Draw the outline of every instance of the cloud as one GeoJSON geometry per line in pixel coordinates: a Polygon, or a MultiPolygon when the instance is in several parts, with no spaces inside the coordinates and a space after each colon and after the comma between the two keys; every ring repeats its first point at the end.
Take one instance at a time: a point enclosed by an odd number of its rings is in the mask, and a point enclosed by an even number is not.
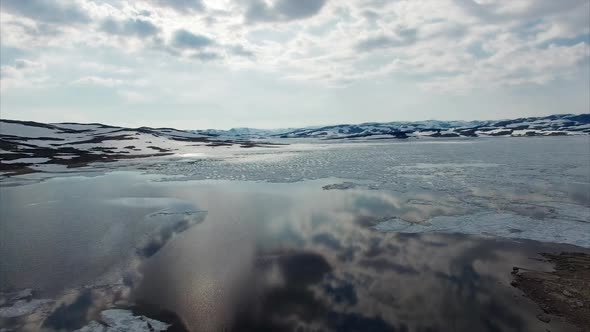
{"type": "Polygon", "coordinates": [[[4,65],[0,66],[0,90],[6,90],[12,88],[37,87],[46,83],[49,78],[46,74],[46,66],[44,63],[23,59],[16,59],[12,65],[4,65]]]}
{"type": "Polygon", "coordinates": [[[181,49],[201,49],[214,44],[213,40],[203,35],[198,35],[184,29],[180,29],[175,32],[172,41],[172,46],[181,49]]]}
{"type": "Polygon", "coordinates": [[[101,77],[97,76],[85,76],[70,83],[73,85],[78,85],[82,86],[87,85],[91,85],[107,87],[113,87],[123,85],[124,81],[118,79],[101,77]]]}
{"type": "Polygon", "coordinates": [[[12,65],[5,65],[1,66],[0,75],[1,78],[22,78],[28,76],[36,75],[45,70],[46,68],[45,64],[25,59],[16,59],[12,65]]]}
{"type": "MultiPolygon", "coordinates": [[[[90,86],[115,87],[121,86],[134,87],[144,87],[149,85],[149,82],[147,80],[138,78],[134,79],[122,79],[110,77],[92,75],[89,76],[85,76],[71,82],[70,81],[70,85],[81,86],[90,86]]],[[[128,72],[124,72],[124,74],[128,74],[128,72]]]]}
{"type": "Polygon", "coordinates": [[[191,54],[191,58],[196,59],[203,61],[210,61],[224,58],[218,53],[214,52],[200,52],[192,55],[191,54]]]}
{"type": "Polygon", "coordinates": [[[418,29],[400,29],[396,32],[396,36],[379,35],[361,40],[354,47],[359,51],[370,51],[383,48],[396,47],[410,45],[418,40],[418,29]]]}
{"type": "Polygon", "coordinates": [[[126,90],[121,90],[116,93],[128,103],[133,104],[140,104],[152,102],[154,99],[151,97],[142,93],[136,91],[126,90]]]}
{"type": "Polygon", "coordinates": [[[171,8],[179,12],[184,13],[195,11],[200,11],[204,10],[204,6],[202,0],[150,0],[150,2],[162,7],[166,7],[171,8]]]}
{"type": "Polygon", "coordinates": [[[117,74],[125,75],[133,73],[133,69],[129,67],[125,66],[121,66],[91,61],[83,61],[85,62],[80,62],[78,66],[82,69],[86,71],[117,74]]]}
{"type": "Polygon", "coordinates": [[[263,22],[284,21],[288,21],[307,18],[316,15],[324,6],[327,0],[276,0],[270,4],[261,0],[252,0],[249,4],[246,11],[245,16],[247,22],[263,22]]]}
{"type": "Polygon", "coordinates": [[[334,61],[336,52],[330,52],[331,56],[309,57],[310,61],[298,61],[300,72],[291,77],[324,81],[329,85],[360,80],[381,80],[401,74],[415,77],[421,87],[438,89],[442,87],[445,93],[502,86],[542,84],[561,78],[568,79],[577,68],[589,65],[588,39],[579,35],[588,36],[587,22],[590,17],[590,5],[579,1],[561,5],[557,2],[524,0],[512,2],[490,0],[485,2],[492,7],[482,9],[480,4],[470,1],[455,0],[449,1],[425,1],[418,2],[391,2],[381,8],[379,12],[372,12],[368,21],[366,16],[367,8],[361,5],[349,7],[350,23],[344,20],[329,34],[332,50],[344,48],[339,54],[354,54],[353,58],[342,56],[339,61],[334,61]],[[563,40],[569,41],[549,52],[544,52],[547,46],[563,40]],[[477,13],[465,9],[465,2],[482,10],[477,13]],[[492,16],[502,16],[505,12],[511,19],[499,19],[492,16]],[[485,11],[491,12],[491,17],[486,17],[485,11]],[[355,41],[347,36],[358,36],[355,41]],[[517,64],[518,68],[510,68],[517,64]]]}
{"type": "MultiPolygon", "coordinates": [[[[534,84],[570,77],[572,73],[589,63],[588,47],[590,43],[590,3],[585,0],[558,1],[548,0],[432,0],[410,1],[360,0],[340,1],[314,0],[229,0],[225,2],[180,0],[94,1],[87,0],[53,1],[34,0],[26,1],[2,0],[2,64],[13,66],[15,58],[26,58],[49,51],[59,54],[79,53],[79,58],[100,63],[106,61],[118,67],[133,67],[134,75],[150,75],[139,66],[134,67],[135,61],[158,63],[173,67],[185,64],[179,58],[200,60],[205,67],[211,63],[232,70],[250,70],[273,75],[285,79],[330,87],[345,86],[358,81],[381,81],[411,78],[411,83],[423,88],[444,87],[445,91],[534,84]],[[108,55],[109,60],[100,56],[101,51],[108,55]]],[[[114,70],[85,70],[81,76],[104,78],[121,76],[114,70]]],[[[111,84],[115,82],[88,79],[85,84],[111,84]]],[[[6,67],[5,73],[15,70],[6,67]]]]}
{"type": "Polygon", "coordinates": [[[133,18],[128,19],[123,21],[119,21],[111,18],[108,18],[102,22],[101,26],[101,30],[110,34],[124,36],[133,36],[135,37],[144,38],[156,35],[161,31],[161,29],[149,21],[141,19],[133,18]]]}
{"type": "Polygon", "coordinates": [[[20,15],[39,22],[62,24],[89,23],[91,20],[89,16],[77,2],[71,1],[45,0],[1,0],[0,5],[1,11],[20,15]]]}
{"type": "Polygon", "coordinates": [[[43,69],[45,66],[41,63],[28,60],[24,59],[16,59],[14,63],[14,67],[20,70],[43,69]]]}
{"type": "Polygon", "coordinates": [[[0,58],[1,64],[11,64],[13,63],[21,57],[26,56],[27,52],[24,50],[20,48],[1,45],[0,48],[0,52],[1,56],[0,58]]]}
{"type": "Polygon", "coordinates": [[[588,4],[588,0],[569,0],[565,1],[543,0],[531,0],[509,1],[494,0],[488,1],[462,0],[453,0],[456,5],[463,9],[466,13],[484,20],[495,21],[517,20],[542,18],[552,16],[578,8],[583,5],[588,4]]]}
{"type": "Polygon", "coordinates": [[[371,51],[375,49],[384,48],[390,47],[394,45],[395,41],[393,38],[386,36],[377,36],[375,37],[370,37],[362,40],[358,42],[355,46],[356,49],[360,51],[371,51]]]}
{"type": "Polygon", "coordinates": [[[230,46],[229,50],[231,54],[244,57],[253,57],[255,56],[254,52],[248,49],[241,45],[235,45],[231,47],[230,46]]]}
{"type": "Polygon", "coordinates": [[[573,46],[553,46],[543,49],[528,49],[502,55],[497,54],[480,62],[470,63],[465,70],[450,76],[441,76],[422,83],[421,86],[430,91],[436,91],[440,93],[471,91],[474,86],[479,87],[519,86],[524,85],[541,85],[546,84],[558,78],[567,78],[579,70],[579,66],[589,66],[590,48],[588,44],[579,43],[573,46]]]}

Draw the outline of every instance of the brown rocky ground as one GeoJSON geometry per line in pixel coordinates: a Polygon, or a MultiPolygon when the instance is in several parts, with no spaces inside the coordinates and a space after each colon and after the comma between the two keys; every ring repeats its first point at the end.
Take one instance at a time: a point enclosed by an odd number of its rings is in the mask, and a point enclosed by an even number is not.
{"type": "Polygon", "coordinates": [[[538,315],[538,319],[548,323],[551,319],[550,315],[559,316],[579,327],[581,331],[590,331],[590,255],[584,253],[564,252],[559,254],[551,254],[545,253],[541,255],[555,265],[555,271],[549,272],[535,271],[514,267],[513,272],[514,278],[512,285],[523,291],[525,295],[537,303],[545,313],[538,315]]]}

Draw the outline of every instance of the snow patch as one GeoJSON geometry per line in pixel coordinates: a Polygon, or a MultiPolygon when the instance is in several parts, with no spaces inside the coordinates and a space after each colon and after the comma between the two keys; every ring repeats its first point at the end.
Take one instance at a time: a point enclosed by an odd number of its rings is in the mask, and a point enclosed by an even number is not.
{"type": "Polygon", "coordinates": [[[3,160],[2,163],[9,164],[20,163],[35,164],[39,164],[44,163],[50,160],[49,158],[37,157],[33,157],[31,158],[23,158],[11,160],[3,160]]]}

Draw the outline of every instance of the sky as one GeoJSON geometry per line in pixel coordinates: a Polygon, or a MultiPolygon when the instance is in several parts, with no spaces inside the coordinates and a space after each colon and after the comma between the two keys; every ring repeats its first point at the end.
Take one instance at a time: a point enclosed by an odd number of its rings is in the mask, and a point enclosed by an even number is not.
{"type": "Polygon", "coordinates": [[[0,5],[0,118],[47,122],[95,122],[132,127],[145,126],[191,129],[245,127],[278,128],[349,123],[427,120],[478,120],[539,116],[560,113],[586,113],[590,111],[590,0],[178,0],[1,0],[0,5]]]}

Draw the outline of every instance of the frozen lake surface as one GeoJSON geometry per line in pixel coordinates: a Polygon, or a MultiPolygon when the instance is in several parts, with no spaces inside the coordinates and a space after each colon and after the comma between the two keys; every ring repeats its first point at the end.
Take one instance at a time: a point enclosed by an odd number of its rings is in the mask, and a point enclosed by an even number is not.
{"type": "Polygon", "coordinates": [[[102,310],[124,308],[171,324],[182,321],[189,330],[279,330],[310,329],[344,331],[370,330],[375,331],[533,331],[537,330],[568,331],[571,327],[555,319],[547,325],[536,318],[539,308],[510,286],[512,267],[544,268],[538,252],[590,251],[590,140],[585,137],[471,139],[375,143],[303,144],[216,156],[181,156],[95,165],[65,173],[39,173],[3,179],[0,191],[0,277],[3,294],[29,289],[34,291],[19,302],[4,294],[0,307],[0,325],[26,330],[75,330],[100,319],[102,310]]]}

